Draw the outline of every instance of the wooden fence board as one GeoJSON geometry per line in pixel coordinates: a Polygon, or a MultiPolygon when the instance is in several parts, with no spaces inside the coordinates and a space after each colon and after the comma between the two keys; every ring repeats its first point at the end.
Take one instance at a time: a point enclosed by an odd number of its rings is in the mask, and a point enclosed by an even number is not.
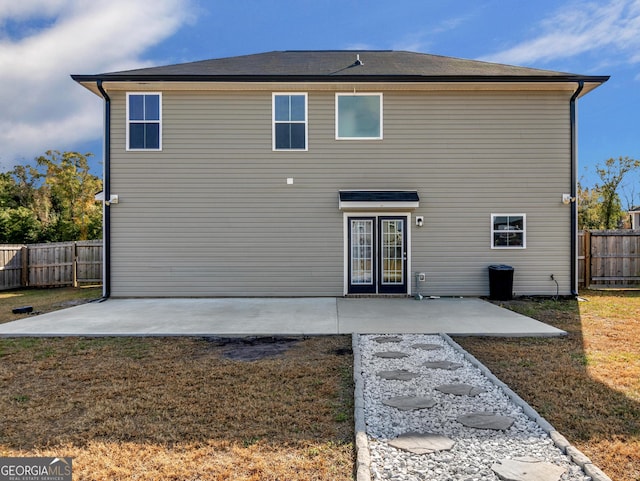
{"type": "Polygon", "coordinates": [[[0,288],[8,289],[20,287],[22,284],[22,248],[21,244],[16,246],[0,246],[0,288]]]}
{"type": "Polygon", "coordinates": [[[22,287],[44,287],[77,286],[82,283],[102,283],[102,240],[95,241],[86,241],[40,244],[34,244],[23,246],[0,246],[0,290],[12,289],[22,287]]]}
{"type": "Polygon", "coordinates": [[[606,287],[619,288],[640,287],[640,230],[610,230],[608,231],[595,231],[579,233],[579,255],[578,259],[579,265],[580,285],[595,288],[602,288],[606,287]]]}
{"type": "Polygon", "coordinates": [[[102,242],[97,243],[89,241],[76,242],[76,268],[77,276],[76,283],[89,282],[102,282],[103,256],[102,242]]]}

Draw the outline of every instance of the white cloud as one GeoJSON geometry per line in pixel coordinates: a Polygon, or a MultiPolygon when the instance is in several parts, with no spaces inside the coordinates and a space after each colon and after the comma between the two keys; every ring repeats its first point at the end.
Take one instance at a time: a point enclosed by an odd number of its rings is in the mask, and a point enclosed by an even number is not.
{"type": "Polygon", "coordinates": [[[640,0],[611,0],[604,2],[581,2],[575,1],[559,10],[539,25],[540,35],[497,53],[483,57],[481,60],[511,64],[528,65],[562,59],[589,52],[601,52],[608,57],[621,56],[622,62],[633,63],[640,61],[640,57],[637,53],[640,48],[640,0]]]}
{"type": "Polygon", "coordinates": [[[107,2],[88,2],[84,0],[24,0],[16,2],[0,2],[0,115],[0,171],[5,171],[21,159],[30,160],[48,150],[101,137],[102,102],[70,79],[72,73],[89,74],[140,67],[147,64],[139,57],[149,48],[170,36],[191,19],[192,7],[189,0],[113,0],[107,2]]]}

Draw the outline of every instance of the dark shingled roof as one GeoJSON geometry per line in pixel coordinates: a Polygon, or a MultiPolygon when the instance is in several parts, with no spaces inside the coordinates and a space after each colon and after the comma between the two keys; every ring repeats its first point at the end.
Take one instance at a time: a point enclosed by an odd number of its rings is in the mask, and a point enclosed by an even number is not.
{"type": "Polygon", "coordinates": [[[345,81],[350,79],[361,81],[534,81],[576,81],[583,80],[602,83],[609,78],[602,76],[596,77],[485,62],[403,51],[279,51],[171,65],[92,75],[72,75],[73,79],[79,82],[103,80],[108,81],[345,81]]]}

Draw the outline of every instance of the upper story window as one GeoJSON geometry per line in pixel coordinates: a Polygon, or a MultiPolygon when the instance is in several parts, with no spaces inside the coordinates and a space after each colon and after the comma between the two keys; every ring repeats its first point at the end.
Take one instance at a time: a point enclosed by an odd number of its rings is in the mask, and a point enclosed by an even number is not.
{"type": "Polygon", "coordinates": [[[162,100],[161,93],[127,93],[127,150],[162,150],[162,100]]]}
{"type": "Polygon", "coordinates": [[[307,93],[302,93],[288,94],[286,93],[273,93],[273,150],[307,150],[307,93]]]}
{"type": "Polygon", "coordinates": [[[509,248],[522,249],[526,247],[526,214],[491,214],[492,248],[509,249],[509,248]]]}
{"type": "Polygon", "coordinates": [[[336,94],[336,139],[340,140],[345,139],[359,140],[383,139],[383,128],[382,113],[383,115],[382,93],[355,93],[353,94],[336,94]]]}

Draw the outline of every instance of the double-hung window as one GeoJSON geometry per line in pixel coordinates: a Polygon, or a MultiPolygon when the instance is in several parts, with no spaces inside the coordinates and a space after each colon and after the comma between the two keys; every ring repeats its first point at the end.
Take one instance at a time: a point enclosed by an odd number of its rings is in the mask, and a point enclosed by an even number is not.
{"type": "Polygon", "coordinates": [[[162,150],[162,98],[161,93],[127,93],[127,150],[148,150],[157,151],[162,150]]]}
{"type": "Polygon", "coordinates": [[[308,149],[307,142],[307,93],[273,93],[273,150],[292,150],[305,151],[308,149]]]}
{"type": "Polygon", "coordinates": [[[351,94],[336,94],[336,139],[341,140],[374,140],[383,138],[383,98],[382,93],[355,93],[351,94]]]}
{"type": "Polygon", "coordinates": [[[495,249],[524,249],[526,246],[526,214],[491,214],[491,232],[492,238],[491,243],[491,247],[495,249]]]}

